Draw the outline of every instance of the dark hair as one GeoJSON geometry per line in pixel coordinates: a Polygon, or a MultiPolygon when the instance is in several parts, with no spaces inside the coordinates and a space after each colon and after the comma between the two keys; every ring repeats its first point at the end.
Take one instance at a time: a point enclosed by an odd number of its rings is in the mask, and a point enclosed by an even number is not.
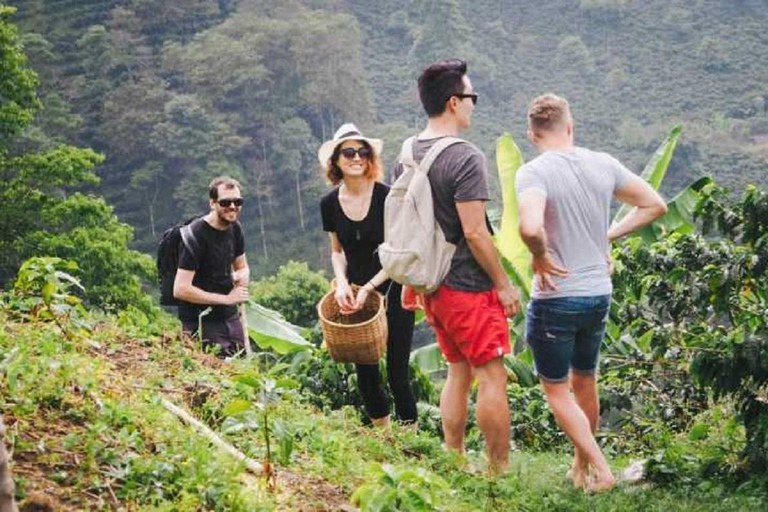
{"type": "Polygon", "coordinates": [[[241,187],[238,181],[234,179],[227,176],[220,176],[211,181],[209,185],[209,198],[214,201],[218,200],[218,188],[223,185],[226,190],[230,190],[236,188],[240,189],[241,187]]]}
{"type": "Polygon", "coordinates": [[[467,65],[465,61],[458,59],[452,59],[433,63],[424,70],[418,79],[419,96],[423,107],[429,117],[435,117],[441,115],[446,109],[446,102],[452,95],[464,92],[463,76],[467,73],[467,65]]]}
{"type": "MultiPolygon", "coordinates": [[[[343,173],[338,165],[338,161],[340,157],[341,150],[344,140],[335,147],[330,159],[329,163],[326,167],[326,176],[330,183],[335,186],[339,184],[343,178],[343,173]]],[[[358,140],[362,145],[371,151],[371,156],[368,160],[368,164],[364,176],[377,182],[381,177],[381,167],[380,158],[373,147],[366,140],[358,140]]]]}

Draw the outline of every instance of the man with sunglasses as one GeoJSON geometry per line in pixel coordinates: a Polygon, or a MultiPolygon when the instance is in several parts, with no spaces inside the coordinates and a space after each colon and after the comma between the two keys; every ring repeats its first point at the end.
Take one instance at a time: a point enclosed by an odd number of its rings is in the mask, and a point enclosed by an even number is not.
{"type": "MultiPolygon", "coordinates": [[[[425,297],[425,312],[436,334],[438,344],[449,365],[447,379],[442,392],[440,403],[445,442],[448,449],[464,454],[464,437],[471,384],[476,377],[479,384],[476,413],[479,426],[485,438],[490,472],[503,472],[508,465],[510,420],[506,392],[507,373],[501,357],[510,352],[507,318],[515,315],[519,308],[518,294],[503,270],[493,243],[485,211],[485,201],[490,200],[485,156],[477,147],[465,140],[444,148],[431,165],[428,176],[431,187],[435,217],[447,241],[456,246],[449,272],[438,289],[425,297]]],[[[427,127],[412,141],[413,159],[418,163],[436,142],[445,137],[456,137],[469,126],[478,97],[467,74],[467,64],[460,60],[449,60],[435,63],[426,68],[418,79],[419,96],[428,118],[427,127]]],[[[399,164],[395,171],[397,177],[403,170],[399,164]]]]}
{"type": "Polygon", "coordinates": [[[179,300],[178,313],[185,333],[197,336],[198,326],[202,325],[203,348],[215,348],[220,357],[232,356],[244,347],[244,331],[237,306],[248,299],[249,270],[244,251],[244,239],[242,227],[237,221],[243,204],[240,185],[236,180],[228,177],[218,177],[209,184],[209,213],[190,224],[189,235],[181,245],[179,255],[179,265],[174,284],[174,296],[179,300]],[[210,307],[210,311],[201,317],[202,313],[210,307]]]}

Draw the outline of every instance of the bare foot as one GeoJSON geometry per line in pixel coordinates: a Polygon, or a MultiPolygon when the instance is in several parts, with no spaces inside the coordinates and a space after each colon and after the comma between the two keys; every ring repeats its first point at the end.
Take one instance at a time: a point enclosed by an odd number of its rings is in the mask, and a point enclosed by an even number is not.
{"type": "Polygon", "coordinates": [[[588,484],[586,490],[591,493],[599,493],[608,491],[613,488],[616,484],[615,478],[609,473],[608,475],[598,476],[588,484]]]}
{"type": "Polygon", "coordinates": [[[582,464],[578,458],[575,458],[571,468],[566,473],[566,479],[571,480],[575,488],[585,489],[588,484],[589,478],[589,469],[587,464],[582,464]]]}

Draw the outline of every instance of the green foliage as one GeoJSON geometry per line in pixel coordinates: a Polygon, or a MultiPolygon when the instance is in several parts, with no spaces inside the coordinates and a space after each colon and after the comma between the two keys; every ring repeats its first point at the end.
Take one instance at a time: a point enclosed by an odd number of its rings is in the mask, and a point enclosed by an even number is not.
{"type": "Polygon", "coordinates": [[[16,27],[8,22],[9,18],[17,11],[14,7],[0,5],[0,158],[5,158],[9,141],[25,129],[32,120],[35,112],[39,109],[40,103],[35,93],[38,82],[36,75],[28,66],[20,44],[16,27]]]}
{"type": "Polygon", "coordinates": [[[16,153],[11,135],[16,135],[30,122],[36,106],[36,81],[34,73],[26,67],[15,29],[7,20],[10,9],[0,7],[0,68],[4,69],[0,83],[0,97],[4,98],[0,135],[0,201],[3,205],[0,209],[0,285],[13,278],[23,260],[36,256],[53,256],[77,262],[87,303],[108,310],[118,310],[132,305],[150,314],[154,308],[141,288],[141,278],[150,278],[154,272],[150,258],[127,248],[132,236],[132,229],[118,220],[109,206],[100,197],[71,192],[72,188],[94,185],[100,181],[92,169],[103,160],[102,156],[90,150],[61,145],[39,153],[16,153]]]}
{"type": "Polygon", "coordinates": [[[81,319],[85,312],[79,297],[70,293],[70,289],[76,289],[83,293],[85,290],[78,280],[66,271],[76,271],[78,267],[75,262],[49,257],[34,257],[24,262],[19,271],[14,287],[10,305],[12,309],[33,318],[54,321],[68,338],[72,338],[72,327],[81,328],[85,326],[81,319]]]}
{"type": "MultiPolygon", "coordinates": [[[[650,246],[637,239],[624,244],[617,256],[617,270],[614,276],[616,309],[613,314],[615,323],[627,326],[628,335],[636,340],[635,350],[647,355],[648,360],[679,376],[678,386],[689,380],[688,372],[702,389],[711,391],[714,397],[733,396],[737,404],[737,411],[746,431],[746,445],[743,454],[752,471],[766,471],[768,455],[765,449],[768,432],[768,410],[765,406],[765,390],[768,386],[768,325],[765,314],[768,306],[766,266],[767,200],[765,194],[753,188],[748,189],[739,203],[732,203],[723,192],[712,185],[706,185],[697,209],[706,229],[717,225],[721,236],[709,239],[699,234],[670,234],[650,246]]],[[[622,341],[614,337],[608,349],[615,353],[621,352],[622,341]]],[[[680,408],[690,414],[690,405],[680,408]]],[[[661,381],[670,384],[675,383],[668,378],[661,381]]]]}
{"type": "Polygon", "coordinates": [[[278,312],[267,309],[252,301],[245,303],[245,316],[249,336],[255,341],[258,346],[264,350],[270,349],[279,354],[285,354],[309,349],[312,345],[302,335],[301,329],[287,322],[278,312]]]}
{"type": "Polygon", "coordinates": [[[311,271],[306,263],[290,261],[281,266],[276,275],[264,278],[253,283],[250,288],[252,297],[254,301],[264,306],[281,312],[289,322],[305,327],[312,327],[317,321],[317,314],[316,305],[329,289],[330,285],[322,272],[311,271]]]}
{"type": "Polygon", "coordinates": [[[375,470],[377,478],[375,483],[366,484],[357,489],[351,498],[353,503],[360,506],[362,512],[394,512],[402,510],[417,511],[429,511],[436,510],[450,488],[442,478],[423,469],[397,468],[389,464],[375,464],[375,470]]]}

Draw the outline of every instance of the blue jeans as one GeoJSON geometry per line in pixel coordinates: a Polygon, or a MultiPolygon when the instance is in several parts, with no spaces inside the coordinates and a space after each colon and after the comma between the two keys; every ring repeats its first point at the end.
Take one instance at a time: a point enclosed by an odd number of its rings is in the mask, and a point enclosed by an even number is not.
{"type": "Polygon", "coordinates": [[[567,382],[570,369],[579,374],[590,375],[596,373],[599,357],[599,350],[604,336],[611,299],[610,295],[582,297],[578,296],[547,299],[533,299],[528,304],[526,324],[527,341],[533,352],[536,373],[540,379],[552,382],[567,382]]]}

